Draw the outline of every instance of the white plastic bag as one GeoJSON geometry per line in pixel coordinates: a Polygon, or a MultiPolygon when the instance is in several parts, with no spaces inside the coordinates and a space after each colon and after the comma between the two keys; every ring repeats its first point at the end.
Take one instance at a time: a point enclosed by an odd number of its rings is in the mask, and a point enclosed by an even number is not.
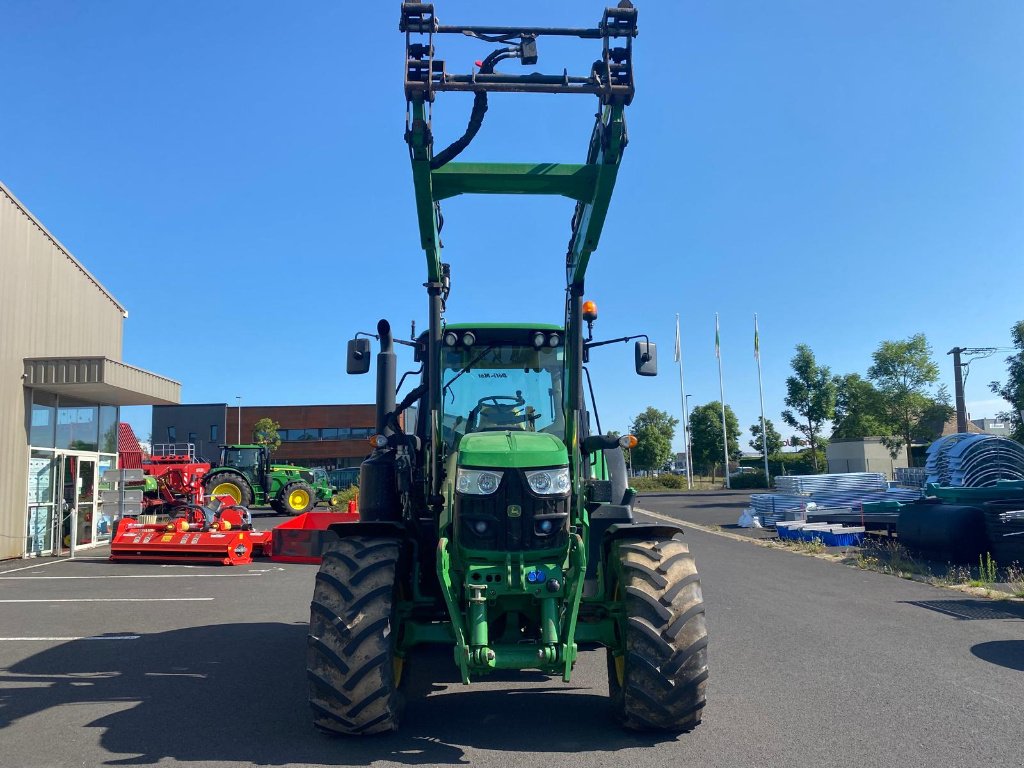
{"type": "Polygon", "coordinates": [[[755,525],[757,521],[753,514],[753,509],[750,507],[744,509],[739,517],[737,525],[742,528],[760,527],[759,525],[755,525]]]}

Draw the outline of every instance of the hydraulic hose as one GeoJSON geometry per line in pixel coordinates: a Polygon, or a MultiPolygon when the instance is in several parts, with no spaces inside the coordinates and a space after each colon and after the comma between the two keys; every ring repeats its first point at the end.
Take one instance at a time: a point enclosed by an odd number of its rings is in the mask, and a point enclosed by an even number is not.
{"type": "MultiPolygon", "coordinates": [[[[430,169],[435,170],[448,163],[464,151],[479,131],[488,108],[487,91],[476,91],[472,109],[466,130],[462,136],[440,152],[432,157],[430,163],[430,169]]],[[[503,59],[520,56],[518,45],[493,51],[481,62],[479,74],[493,74],[494,66],[503,59]]]]}

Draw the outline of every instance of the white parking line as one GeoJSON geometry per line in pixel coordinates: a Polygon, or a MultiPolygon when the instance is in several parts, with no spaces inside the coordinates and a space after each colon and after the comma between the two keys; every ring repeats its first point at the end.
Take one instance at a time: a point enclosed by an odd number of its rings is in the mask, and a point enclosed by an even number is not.
{"type": "Polygon", "coordinates": [[[67,603],[90,602],[171,602],[194,601],[211,601],[216,598],[211,597],[192,597],[188,598],[89,598],[67,599],[0,599],[0,603],[67,603]]]}
{"type": "Polygon", "coordinates": [[[119,636],[88,636],[44,637],[0,637],[0,641],[20,642],[27,641],[37,641],[58,642],[82,640],[109,640],[113,641],[122,640],[135,640],[140,639],[141,635],[123,635],[119,636]]]}
{"type": "Polygon", "coordinates": [[[62,562],[66,562],[66,560],[53,560],[51,561],[43,562],[28,566],[12,569],[5,571],[0,571],[0,575],[37,568],[49,565],[53,565],[62,562]]]}

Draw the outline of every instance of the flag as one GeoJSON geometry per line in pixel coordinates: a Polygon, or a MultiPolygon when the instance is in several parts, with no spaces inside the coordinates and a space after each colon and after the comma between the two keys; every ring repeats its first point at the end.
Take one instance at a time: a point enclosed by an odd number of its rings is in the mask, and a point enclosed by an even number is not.
{"type": "Polygon", "coordinates": [[[719,325],[719,320],[718,315],[716,312],[715,327],[715,351],[716,357],[720,359],[720,348],[719,325]]]}
{"type": "Polygon", "coordinates": [[[676,314],[675,342],[674,355],[674,361],[679,362],[681,358],[681,347],[680,332],[679,315],[676,314]]]}
{"type": "Polygon", "coordinates": [[[760,360],[759,353],[759,336],[758,331],[757,316],[755,312],[754,317],[754,356],[756,360],[760,360]]]}

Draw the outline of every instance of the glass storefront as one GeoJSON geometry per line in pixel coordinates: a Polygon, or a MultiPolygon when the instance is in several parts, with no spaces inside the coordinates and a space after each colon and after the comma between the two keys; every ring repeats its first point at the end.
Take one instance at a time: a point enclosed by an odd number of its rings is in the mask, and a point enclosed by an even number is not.
{"type": "Polygon", "coordinates": [[[60,554],[73,548],[94,546],[110,539],[114,513],[104,511],[100,492],[111,486],[103,480],[103,472],[117,467],[117,427],[120,410],[115,406],[94,404],[34,391],[30,427],[29,485],[27,510],[28,520],[25,552],[27,556],[60,554]]]}

